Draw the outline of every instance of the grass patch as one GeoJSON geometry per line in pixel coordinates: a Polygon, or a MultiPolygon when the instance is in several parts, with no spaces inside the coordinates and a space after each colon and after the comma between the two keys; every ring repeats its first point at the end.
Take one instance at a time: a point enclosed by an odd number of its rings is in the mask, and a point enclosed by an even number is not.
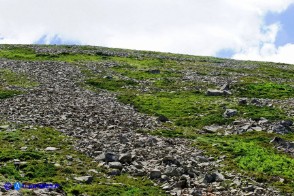
{"type": "Polygon", "coordinates": [[[137,94],[130,92],[124,94],[120,94],[118,97],[120,101],[134,105],[140,112],[142,112],[157,116],[159,115],[163,115],[174,121],[177,126],[190,126],[198,128],[202,128],[204,126],[214,124],[222,125],[230,123],[240,117],[246,118],[250,118],[257,120],[263,117],[269,120],[278,120],[287,118],[286,114],[279,109],[265,106],[264,107],[260,107],[252,105],[243,106],[239,106],[235,103],[228,101],[221,97],[212,97],[206,96],[201,93],[185,92],[174,93],[164,92],[149,94],[137,94]],[[223,114],[225,110],[224,106],[238,110],[238,115],[230,118],[224,118],[223,114]]]}
{"type": "MultiPolygon", "coordinates": [[[[76,140],[71,137],[66,136],[55,130],[50,128],[24,129],[20,128],[15,131],[4,131],[0,132],[0,178],[4,181],[16,182],[17,181],[34,183],[45,182],[57,183],[61,185],[62,189],[69,195],[78,195],[82,194],[93,195],[164,195],[162,191],[157,187],[153,186],[152,182],[143,178],[132,178],[126,175],[110,178],[105,177],[106,170],[99,167],[97,162],[86,156],[76,151],[73,146],[76,140]],[[94,177],[92,184],[80,183],[74,180],[74,176],[85,176],[90,175],[94,177]],[[58,148],[58,150],[51,152],[45,151],[45,148],[50,146],[58,148]],[[18,158],[21,162],[19,167],[15,166],[14,160],[18,158]],[[97,170],[98,174],[96,174],[88,171],[91,169],[97,170]],[[27,147],[27,150],[21,150],[21,147],[27,147]],[[70,155],[71,159],[65,158],[70,155]]],[[[31,195],[32,193],[28,190],[22,190],[23,194],[31,195]]]]}
{"type": "Polygon", "coordinates": [[[138,83],[132,80],[125,80],[113,78],[109,78],[95,77],[96,78],[91,78],[86,81],[86,84],[88,84],[96,87],[97,88],[113,91],[117,91],[124,87],[129,86],[134,86],[138,83]]]}
{"type": "Polygon", "coordinates": [[[247,175],[255,177],[259,182],[269,182],[277,186],[286,192],[294,192],[294,184],[293,180],[294,176],[294,159],[285,154],[276,151],[269,142],[276,134],[269,134],[261,132],[253,132],[241,135],[229,136],[219,136],[213,135],[199,136],[196,141],[197,146],[203,149],[209,154],[213,154],[219,156],[224,154],[228,156],[225,161],[225,169],[230,170],[234,169],[235,170],[240,171],[247,175]],[[285,179],[285,183],[282,186],[276,176],[285,179]]]}
{"type": "Polygon", "coordinates": [[[20,91],[10,90],[2,89],[0,86],[0,99],[3,99],[15,96],[16,95],[21,94],[21,92],[20,91]]]}
{"type": "Polygon", "coordinates": [[[8,69],[0,69],[0,80],[4,85],[9,86],[23,87],[25,88],[37,86],[39,84],[36,82],[32,82],[34,81],[29,80],[27,76],[23,74],[19,74],[12,71],[8,69]]]}
{"type": "Polygon", "coordinates": [[[248,83],[250,84],[242,84],[237,88],[238,94],[238,95],[242,97],[257,98],[261,98],[278,99],[289,98],[294,96],[294,87],[286,84],[266,83],[256,83],[258,84],[252,83],[248,83]]]}

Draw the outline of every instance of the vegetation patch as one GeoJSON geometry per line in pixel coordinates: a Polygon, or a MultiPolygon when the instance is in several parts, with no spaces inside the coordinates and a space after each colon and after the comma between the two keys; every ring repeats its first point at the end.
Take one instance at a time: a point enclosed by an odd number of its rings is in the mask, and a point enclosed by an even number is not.
{"type": "Polygon", "coordinates": [[[9,86],[23,87],[25,88],[37,86],[39,84],[36,82],[34,82],[30,80],[29,79],[26,75],[22,74],[16,73],[8,69],[0,69],[0,80],[2,85],[9,86]]]}
{"type": "Polygon", "coordinates": [[[174,121],[177,126],[190,126],[198,128],[208,125],[216,124],[220,125],[227,124],[241,117],[246,118],[250,118],[257,120],[263,117],[272,120],[278,120],[287,118],[286,114],[279,109],[265,106],[261,107],[253,105],[240,106],[235,103],[224,100],[222,97],[211,97],[195,92],[184,92],[176,93],[162,92],[150,94],[135,94],[131,92],[119,95],[118,97],[122,102],[131,104],[133,105],[142,112],[157,116],[159,115],[163,115],[174,121]],[[238,110],[238,115],[230,118],[224,118],[223,114],[225,110],[225,106],[230,108],[234,108],[238,110]]]}
{"type": "MultiPolygon", "coordinates": [[[[14,131],[0,131],[0,179],[3,181],[16,182],[16,181],[33,183],[46,182],[56,183],[60,184],[62,189],[69,195],[81,195],[79,194],[95,195],[164,195],[163,192],[150,181],[141,177],[135,178],[125,175],[109,178],[104,177],[106,170],[99,167],[97,162],[86,156],[76,151],[72,145],[76,140],[50,128],[25,129],[19,128],[14,131]],[[89,184],[76,182],[73,177],[80,176],[85,176],[87,175],[93,176],[93,182],[89,184]],[[46,147],[54,147],[58,149],[54,151],[46,151],[46,147]],[[97,171],[97,174],[89,171],[91,169],[97,171]],[[16,160],[20,161],[19,165],[14,164],[16,160]],[[66,157],[71,156],[71,158],[66,157]]],[[[33,194],[27,190],[20,190],[27,195],[33,194]]]]}
{"type": "Polygon", "coordinates": [[[21,92],[19,91],[14,90],[10,90],[4,89],[0,87],[0,99],[3,99],[15,96],[16,95],[21,94],[21,92]]]}
{"type": "Polygon", "coordinates": [[[253,132],[240,135],[231,136],[201,135],[196,140],[196,145],[199,147],[204,149],[209,155],[213,154],[217,156],[226,155],[227,157],[224,164],[226,169],[232,170],[233,169],[242,172],[246,175],[252,176],[261,182],[269,182],[279,187],[286,192],[294,192],[294,159],[283,153],[277,152],[270,143],[270,140],[277,135],[260,132],[253,132]],[[283,178],[285,180],[283,186],[277,177],[283,178]]]}
{"type": "Polygon", "coordinates": [[[294,87],[286,84],[266,83],[250,83],[248,84],[244,84],[240,85],[237,89],[238,93],[239,96],[244,97],[257,98],[261,98],[278,99],[289,98],[294,96],[294,87]]]}
{"type": "Polygon", "coordinates": [[[113,91],[117,91],[124,87],[129,86],[134,86],[138,83],[132,80],[126,80],[113,78],[111,77],[112,78],[105,77],[107,78],[99,77],[94,77],[96,78],[91,78],[86,81],[86,84],[88,84],[96,87],[102,89],[113,91]]]}

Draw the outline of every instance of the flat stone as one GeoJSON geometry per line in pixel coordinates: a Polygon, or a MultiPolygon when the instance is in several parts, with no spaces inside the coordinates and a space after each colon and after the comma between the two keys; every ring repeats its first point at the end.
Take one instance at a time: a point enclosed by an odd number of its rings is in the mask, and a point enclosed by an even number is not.
{"type": "Polygon", "coordinates": [[[4,129],[5,130],[9,128],[11,126],[7,125],[2,125],[1,124],[0,129],[4,129]]]}
{"type": "Polygon", "coordinates": [[[211,133],[215,133],[224,127],[220,126],[212,125],[210,126],[205,126],[203,129],[207,132],[211,133]]]}
{"type": "Polygon", "coordinates": [[[253,129],[255,131],[260,131],[264,130],[260,127],[251,127],[251,129],[253,129]]]}
{"type": "Polygon", "coordinates": [[[80,177],[74,177],[75,180],[79,182],[84,183],[90,184],[93,180],[93,177],[91,176],[82,176],[80,177]]]}
{"type": "Polygon", "coordinates": [[[209,89],[208,89],[206,93],[207,96],[221,96],[225,95],[225,92],[223,90],[209,89]]]}
{"type": "Polygon", "coordinates": [[[54,147],[48,147],[44,150],[49,151],[55,151],[59,149],[55,147],[54,147]]]}
{"type": "Polygon", "coordinates": [[[152,179],[156,179],[161,178],[161,171],[156,169],[152,170],[150,172],[150,178],[152,179]]]}
{"type": "Polygon", "coordinates": [[[119,162],[109,162],[108,166],[109,164],[109,168],[118,169],[122,169],[122,164],[119,162]]]}

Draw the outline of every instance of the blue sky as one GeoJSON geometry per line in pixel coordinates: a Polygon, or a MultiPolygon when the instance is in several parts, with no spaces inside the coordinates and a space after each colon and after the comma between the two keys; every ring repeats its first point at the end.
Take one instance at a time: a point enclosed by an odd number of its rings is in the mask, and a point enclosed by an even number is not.
{"type": "Polygon", "coordinates": [[[197,55],[214,56],[246,60],[274,61],[294,64],[294,0],[183,0],[179,1],[165,0],[70,0],[0,0],[0,44],[76,44],[158,51],[197,55]]]}
{"type": "Polygon", "coordinates": [[[286,44],[290,43],[294,44],[294,5],[290,5],[288,9],[281,13],[271,13],[267,14],[265,18],[265,22],[268,24],[276,23],[280,23],[280,29],[278,33],[275,41],[275,45],[278,46],[282,46],[286,44]]]}

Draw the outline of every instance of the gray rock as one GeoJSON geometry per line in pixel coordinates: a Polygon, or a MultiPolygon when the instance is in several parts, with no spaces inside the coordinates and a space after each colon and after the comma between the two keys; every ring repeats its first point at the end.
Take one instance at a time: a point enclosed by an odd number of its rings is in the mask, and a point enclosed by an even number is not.
{"type": "Polygon", "coordinates": [[[230,90],[230,84],[229,83],[225,83],[220,89],[222,91],[226,91],[230,90]]]}
{"type": "Polygon", "coordinates": [[[166,117],[167,116],[162,115],[158,115],[160,116],[156,119],[160,122],[166,122],[170,120],[166,117]]]}
{"type": "Polygon", "coordinates": [[[161,171],[156,169],[152,170],[150,172],[150,178],[153,179],[157,179],[161,178],[161,171]]]}
{"type": "Polygon", "coordinates": [[[170,176],[178,176],[182,175],[183,171],[182,172],[181,168],[176,167],[172,166],[168,166],[168,168],[167,166],[164,172],[165,175],[170,176]]]}
{"type": "Polygon", "coordinates": [[[11,126],[9,125],[2,125],[1,124],[0,129],[5,130],[9,128],[11,126]]]}
{"type": "Polygon", "coordinates": [[[208,89],[206,93],[207,96],[221,96],[225,95],[225,91],[221,90],[212,89],[208,89]]]}
{"type": "Polygon", "coordinates": [[[258,131],[258,132],[263,130],[263,128],[261,127],[255,126],[257,127],[251,127],[251,129],[255,130],[253,131],[258,131]]]}
{"type": "Polygon", "coordinates": [[[109,152],[105,153],[105,161],[108,162],[114,162],[118,161],[118,157],[119,158],[117,154],[109,152]]]}
{"type": "Polygon", "coordinates": [[[54,147],[48,147],[44,150],[49,151],[55,151],[59,149],[55,147],[54,147]]]}
{"type": "Polygon", "coordinates": [[[147,71],[152,74],[160,74],[160,70],[156,69],[152,70],[147,71]]]}
{"type": "Polygon", "coordinates": [[[205,129],[203,130],[209,133],[215,133],[224,127],[220,126],[212,125],[210,126],[206,126],[202,129],[205,129]]]}
{"type": "Polygon", "coordinates": [[[108,175],[113,176],[117,176],[121,174],[121,170],[117,169],[111,169],[108,173],[108,175]]]}
{"type": "Polygon", "coordinates": [[[93,181],[93,177],[91,176],[82,176],[80,177],[74,177],[75,180],[81,183],[85,183],[89,184],[93,181]]]}
{"type": "Polygon", "coordinates": [[[281,134],[285,134],[291,132],[291,129],[288,127],[286,127],[280,124],[273,126],[272,130],[273,132],[281,134]]]}
{"type": "Polygon", "coordinates": [[[132,155],[129,153],[125,153],[127,154],[121,154],[119,158],[119,161],[122,163],[128,163],[132,162],[132,155]]]}
{"type": "Polygon", "coordinates": [[[206,183],[221,182],[225,180],[224,176],[220,173],[218,172],[213,172],[215,173],[210,173],[205,175],[204,180],[205,184],[206,183]]]}
{"type": "Polygon", "coordinates": [[[239,105],[246,105],[247,103],[247,99],[243,98],[239,100],[239,105]]]}
{"type": "Polygon", "coordinates": [[[280,124],[285,127],[288,127],[293,125],[293,121],[289,120],[283,120],[285,121],[281,121],[280,124]]]}
{"type": "Polygon", "coordinates": [[[110,168],[117,169],[122,169],[123,167],[121,163],[119,162],[109,162],[109,164],[108,164],[110,168]]]}
{"type": "Polygon", "coordinates": [[[238,114],[238,111],[234,109],[226,109],[226,110],[223,115],[223,116],[227,118],[232,117],[238,114]]]}

